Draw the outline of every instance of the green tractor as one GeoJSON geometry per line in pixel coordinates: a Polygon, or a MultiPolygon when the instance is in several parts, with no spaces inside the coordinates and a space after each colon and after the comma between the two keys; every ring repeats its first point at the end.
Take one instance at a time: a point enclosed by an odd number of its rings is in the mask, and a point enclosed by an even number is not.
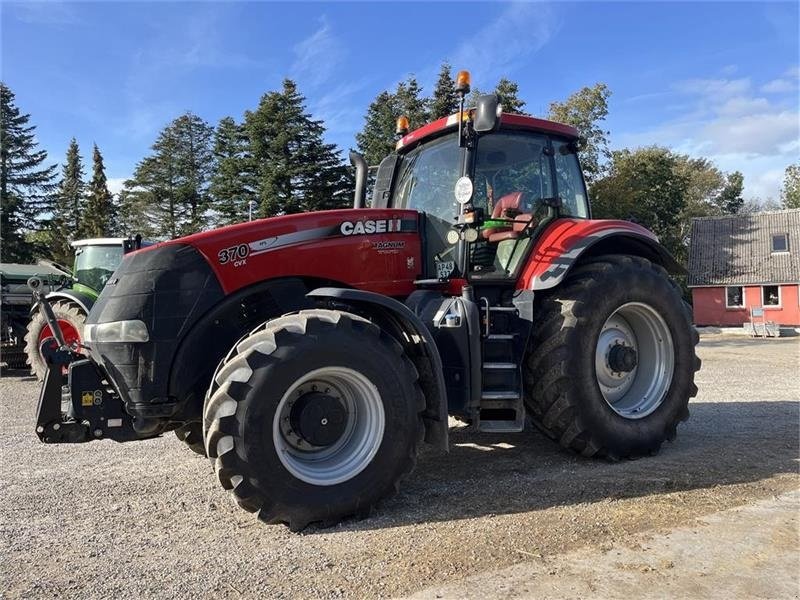
{"type": "MultiPolygon", "coordinates": [[[[46,296],[63,334],[65,343],[80,352],[85,320],[87,315],[106,283],[122,260],[125,254],[151,244],[141,240],[141,235],[134,238],[99,238],[79,240],[70,243],[75,250],[74,267],[71,274],[67,268],[49,261],[41,261],[44,265],[58,269],[66,274],[71,285],[50,292],[46,296]]],[[[31,369],[40,380],[44,379],[47,367],[41,353],[41,344],[53,337],[53,333],[40,311],[34,309],[31,313],[25,337],[25,353],[31,369]]]]}

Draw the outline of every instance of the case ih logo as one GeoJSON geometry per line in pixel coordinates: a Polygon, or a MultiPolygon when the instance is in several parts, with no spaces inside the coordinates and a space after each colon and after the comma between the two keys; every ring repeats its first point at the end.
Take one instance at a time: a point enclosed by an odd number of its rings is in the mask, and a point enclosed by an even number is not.
{"type": "Polygon", "coordinates": [[[341,234],[346,236],[353,235],[399,232],[402,230],[402,219],[382,219],[380,220],[369,220],[353,222],[347,221],[343,222],[340,227],[341,234]]]}

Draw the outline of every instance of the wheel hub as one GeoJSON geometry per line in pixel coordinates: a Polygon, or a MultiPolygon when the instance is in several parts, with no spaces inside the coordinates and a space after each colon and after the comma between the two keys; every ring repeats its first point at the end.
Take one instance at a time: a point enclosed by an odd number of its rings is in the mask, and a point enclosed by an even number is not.
{"type": "Polygon", "coordinates": [[[299,398],[292,407],[290,413],[290,421],[292,428],[300,437],[311,445],[319,447],[327,446],[334,443],[344,434],[347,423],[347,411],[343,404],[336,397],[320,392],[310,392],[299,398]]]}
{"type": "Polygon", "coordinates": [[[292,475],[306,483],[325,486],[338,484],[354,477],[369,465],[379,448],[384,435],[385,417],[381,396],[376,386],[362,373],[346,367],[332,366],[316,369],[303,376],[287,389],[277,407],[273,422],[272,438],[279,460],[292,475]]]}
{"type": "Polygon", "coordinates": [[[670,387],[674,368],[674,345],[669,327],[656,309],[647,304],[632,301],[621,306],[610,315],[604,324],[598,338],[595,354],[595,373],[599,388],[608,405],[619,415],[627,419],[640,419],[655,411],[663,401],[670,387]]]}
{"type": "Polygon", "coordinates": [[[608,360],[609,367],[615,372],[622,372],[626,373],[631,371],[637,366],[637,353],[634,348],[620,344],[616,344],[609,349],[608,360]]]}

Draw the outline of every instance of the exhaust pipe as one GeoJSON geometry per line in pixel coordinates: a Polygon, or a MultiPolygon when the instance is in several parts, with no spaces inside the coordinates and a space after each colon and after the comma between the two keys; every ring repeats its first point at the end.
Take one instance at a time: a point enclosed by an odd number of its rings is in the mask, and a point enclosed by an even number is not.
{"type": "Polygon", "coordinates": [[[349,154],[349,159],[355,170],[355,191],[353,208],[364,208],[365,204],[366,188],[368,167],[363,155],[351,150],[349,154]]]}

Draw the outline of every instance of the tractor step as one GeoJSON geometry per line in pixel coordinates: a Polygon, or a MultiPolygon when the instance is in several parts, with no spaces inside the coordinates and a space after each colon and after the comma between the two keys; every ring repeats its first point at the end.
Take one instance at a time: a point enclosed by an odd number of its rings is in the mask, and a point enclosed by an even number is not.
{"type": "Polygon", "coordinates": [[[481,396],[482,400],[520,400],[520,395],[518,391],[508,390],[510,391],[484,391],[481,396]]]}
{"type": "Polygon", "coordinates": [[[485,296],[481,300],[484,322],[483,339],[482,390],[477,427],[479,431],[496,433],[507,432],[520,432],[524,429],[525,419],[525,411],[522,393],[521,371],[519,362],[521,359],[518,310],[516,306],[493,306],[485,296]]]}
{"type": "Polygon", "coordinates": [[[517,364],[510,362],[486,362],[482,365],[484,369],[495,370],[503,370],[514,369],[518,368],[517,364]]]}
{"type": "Polygon", "coordinates": [[[508,340],[512,340],[518,335],[515,333],[511,333],[509,334],[491,334],[485,337],[488,340],[495,341],[508,340]]]}

